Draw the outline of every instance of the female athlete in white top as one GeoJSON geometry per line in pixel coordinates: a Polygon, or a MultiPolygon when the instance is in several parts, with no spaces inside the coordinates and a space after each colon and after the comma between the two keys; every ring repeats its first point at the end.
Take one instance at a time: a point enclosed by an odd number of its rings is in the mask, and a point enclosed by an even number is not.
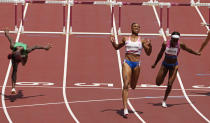
{"type": "Polygon", "coordinates": [[[139,24],[135,23],[132,23],[131,27],[132,35],[127,37],[123,37],[122,41],[117,44],[115,43],[114,36],[111,36],[111,42],[116,51],[124,46],[125,46],[126,50],[125,54],[125,58],[124,62],[122,66],[122,72],[123,80],[124,84],[122,92],[123,105],[124,109],[124,116],[126,119],[128,115],[127,104],[128,92],[129,84],[133,90],[134,88],[135,90],[140,72],[140,63],[139,61],[142,48],[143,48],[148,56],[151,54],[152,50],[152,46],[150,40],[145,40],[140,38],[140,36],[138,36],[139,31],[140,33],[140,28],[139,24]]]}

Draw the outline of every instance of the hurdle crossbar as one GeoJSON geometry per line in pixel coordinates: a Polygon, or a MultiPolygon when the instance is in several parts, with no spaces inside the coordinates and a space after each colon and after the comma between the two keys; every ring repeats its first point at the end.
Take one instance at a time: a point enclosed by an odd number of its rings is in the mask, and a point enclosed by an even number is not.
{"type": "MultiPolygon", "coordinates": [[[[208,35],[206,34],[180,34],[181,37],[206,37],[208,35]]],[[[171,36],[171,34],[166,35],[169,36],[171,36]]]]}
{"type": "MultiPolygon", "coordinates": [[[[16,31],[9,31],[9,33],[13,33],[16,34],[18,32],[16,31]]],[[[6,33],[4,31],[0,31],[0,33],[6,33]]]]}
{"type": "MultiPolygon", "coordinates": [[[[161,36],[161,34],[159,33],[138,33],[139,36],[161,36]]],[[[124,33],[118,32],[118,35],[122,35],[127,36],[131,35],[131,33],[124,33]]]]}
{"type": "Polygon", "coordinates": [[[109,32],[111,33],[101,32],[70,32],[70,34],[81,35],[111,35],[113,33],[109,32]]]}
{"type": "MultiPolygon", "coordinates": [[[[66,32],[54,32],[40,31],[21,31],[21,34],[59,34],[57,35],[62,34],[66,34],[66,32]]],[[[19,32],[15,31],[9,31],[9,33],[14,33],[15,34],[19,32]]],[[[0,31],[0,33],[4,33],[4,31],[0,31]]]]}
{"type": "Polygon", "coordinates": [[[73,4],[80,4],[93,5],[111,5],[109,4],[115,5],[116,2],[104,1],[74,1],[73,4]]]}
{"type": "MultiPolygon", "coordinates": [[[[139,3],[135,2],[136,3],[132,2],[119,2],[121,3],[117,5],[119,5],[119,22],[118,35],[123,35],[128,36],[126,35],[131,35],[131,33],[127,33],[121,32],[121,24],[122,20],[121,19],[121,15],[122,11],[121,10],[123,5],[127,5],[125,6],[132,5],[136,5],[141,6],[148,5],[156,5],[157,3],[157,2],[154,4],[153,3],[155,2],[151,1],[148,1],[150,2],[137,2],[139,3]]],[[[159,36],[163,35],[159,32],[160,33],[140,33],[137,35],[144,36],[159,36]]],[[[161,23],[161,27],[162,25],[162,9],[163,11],[162,7],[163,9],[162,5],[160,10],[161,23]]]]}
{"type": "Polygon", "coordinates": [[[92,5],[90,4],[95,5],[114,5],[118,6],[127,5],[132,5],[149,6],[203,6],[210,7],[210,3],[202,3],[198,2],[194,3],[195,2],[187,3],[183,3],[167,2],[152,1],[144,2],[124,2],[108,1],[73,1],[75,2],[71,1],[67,1],[63,0],[62,1],[56,0],[58,1],[46,0],[0,0],[0,3],[30,3],[47,4],[69,4],[67,3],[74,4],[87,4],[92,5]]]}
{"type": "Polygon", "coordinates": [[[114,12],[114,8],[113,4],[115,4],[115,2],[105,1],[73,1],[73,3],[74,4],[70,6],[70,34],[73,35],[71,34],[82,35],[110,35],[112,34],[113,26],[113,20],[114,12]],[[111,16],[111,27],[110,32],[74,32],[73,29],[73,17],[72,19],[73,12],[73,5],[100,5],[108,5],[112,7],[111,16]]]}
{"type": "MultiPolygon", "coordinates": [[[[102,33],[94,32],[72,32],[72,9],[73,5],[79,4],[92,5],[109,5],[113,7],[111,14],[111,28],[112,26],[111,32],[112,32],[113,26],[113,20],[114,10],[114,6],[119,6],[119,28],[118,33],[121,35],[127,35],[131,33],[122,33],[121,30],[121,7],[124,5],[128,5],[147,6],[160,6],[160,14],[161,28],[162,26],[162,15],[163,7],[166,6],[168,7],[167,10],[167,33],[165,33],[169,35],[169,7],[173,6],[205,6],[209,7],[209,24],[210,22],[210,3],[200,3],[200,1],[195,3],[196,2],[184,3],[165,2],[154,1],[142,2],[124,2],[108,1],[110,0],[104,1],[83,1],[63,0],[61,1],[57,0],[53,1],[49,0],[0,0],[0,3],[15,3],[15,30],[18,30],[17,29],[17,19],[18,21],[17,14],[17,4],[20,3],[22,4],[22,11],[25,3],[38,4],[63,4],[63,32],[61,33],[65,32],[65,6],[66,4],[70,4],[71,5],[70,28],[70,33],[73,34],[100,34],[104,35],[108,34],[112,34],[112,33],[100,32],[102,33]]],[[[138,35],[160,35],[162,34],[156,33],[141,33],[138,35]]],[[[182,36],[203,36],[206,34],[186,34],[182,36]]],[[[21,32],[26,33],[28,32],[32,33],[36,33],[37,32],[31,31],[29,31],[25,32],[24,30],[21,32]]],[[[23,28],[24,26],[24,20],[22,16],[23,28]]],[[[15,33],[17,31],[14,31],[14,32],[15,33]]],[[[1,30],[0,32],[1,34],[1,30]]]]}
{"type": "Polygon", "coordinates": [[[0,0],[0,3],[19,3],[23,4],[28,3],[32,3],[37,4],[35,3],[42,4],[68,4],[68,1],[58,1],[44,0],[0,0]]]}
{"type": "Polygon", "coordinates": [[[25,34],[67,34],[64,32],[54,32],[40,31],[23,31],[20,33],[25,34]]]}

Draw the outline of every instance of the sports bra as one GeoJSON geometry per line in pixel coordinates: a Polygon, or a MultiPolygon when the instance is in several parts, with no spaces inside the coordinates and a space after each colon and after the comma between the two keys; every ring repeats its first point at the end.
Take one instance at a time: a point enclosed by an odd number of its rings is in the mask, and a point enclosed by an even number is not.
{"type": "Polygon", "coordinates": [[[167,41],[167,43],[165,53],[166,56],[178,56],[178,55],[180,51],[179,41],[175,47],[170,47],[170,41],[167,41]]]}
{"type": "Polygon", "coordinates": [[[129,36],[128,40],[125,41],[125,43],[126,51],[124,52],[129,53],[140,55],[141,53],[141,51],[142,47],[143,49],[142,44],[140,36],[137,40],[138,41],[131,41],[131,37],[129,36]]]}

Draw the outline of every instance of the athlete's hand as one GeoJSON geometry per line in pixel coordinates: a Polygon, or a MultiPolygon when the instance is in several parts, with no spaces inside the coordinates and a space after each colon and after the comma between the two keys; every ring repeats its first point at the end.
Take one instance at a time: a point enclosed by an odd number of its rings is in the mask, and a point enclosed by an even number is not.
{"type": "Polygon", "coordinates": [[[114,43],[115,39],[114,35],[111,35],[110,38],[111,43],[114,43]]]}
{"type": "Polygon", "coordinates": [[[147,39],[146,38],[145,43],[147,46],[151,46],[151,40],[147,39]]]}

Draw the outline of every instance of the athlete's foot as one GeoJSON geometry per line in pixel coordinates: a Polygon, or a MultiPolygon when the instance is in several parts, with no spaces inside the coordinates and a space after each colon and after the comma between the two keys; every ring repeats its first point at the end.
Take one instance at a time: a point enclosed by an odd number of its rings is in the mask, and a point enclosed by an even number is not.
{"type": "Polygon", "coordinates": [[[124,109],[124,113],[123,117],[127,119],[128,117],[128,109],[124,109]]]}
{"type": "Polygon", "coordinates": [[[162,107],[167,108],[167,105],[165,101],[162,102],[162,107]]]}
{"type": "Polygon", "coordinates": [[[12,94],[16,94],[16,92],[15,88],[12,88],[11,93],[12,94]]]}

